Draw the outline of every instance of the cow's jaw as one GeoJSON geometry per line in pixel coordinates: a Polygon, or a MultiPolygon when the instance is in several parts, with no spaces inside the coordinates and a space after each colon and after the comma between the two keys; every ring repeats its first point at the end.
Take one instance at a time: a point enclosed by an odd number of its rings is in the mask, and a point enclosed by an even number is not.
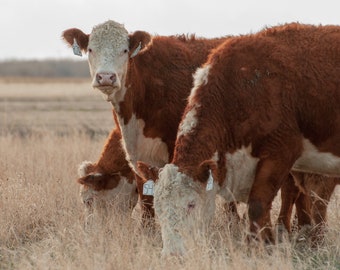
{"type": "Polygon", "coordinates": [[[167,164],[162,170],[155,186],[154,202],[155,212],[159,220],[161,227],[163,246],[162,256],[175,255],[185,255],[185,241],[188,235],[189,237],[193,236],[187,232],[200,231],[204,226],[208,224],[215,210],[215,200],[216,188],[208,192],[203,189],[204,195],[202,192],[202,185],[194,181],[186,175],[178,171],[178,167],[172,164],[167,164]]]}

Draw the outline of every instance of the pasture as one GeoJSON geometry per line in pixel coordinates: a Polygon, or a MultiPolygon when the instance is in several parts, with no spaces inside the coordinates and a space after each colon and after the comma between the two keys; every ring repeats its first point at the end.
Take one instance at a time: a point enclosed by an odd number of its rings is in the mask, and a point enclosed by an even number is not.
{"type": "MultiPolygon", "coordinates": [[[[161,243],[161,235],[158,227],[153,231],[140,228],[138,207],[132,214],[118,212],[112,205],[105,218],[95,218],[100,213],[95,213],[92,226],[85,228],[83,207],[79,197],[79,186],[76,182],[78,165],[84,160],[97,161],[106,137],[113,126],[111,107],[90,85],[90,80],[79,80],[15,79],[0,79],[0,269],[243,269],[340,269],[340,188],[338,187],[330,202],[328,213],[328,229],[324,245],[316,249],[311,249],[303,234],[293,234],[291,239],[283,239],[277,246],[249,248],[246,242],[247,222],[239,224],[227,219],[219,202],[216,216],[206,235],[196,235],[196,243],[190,243],[190,251],[186,258],[182,260],[175,258],[164,260],[160,259],[161,243]]],[[[276,219],[280,205],[280,199],[276,198],[272,211],[272,222],[276,219]]]]}

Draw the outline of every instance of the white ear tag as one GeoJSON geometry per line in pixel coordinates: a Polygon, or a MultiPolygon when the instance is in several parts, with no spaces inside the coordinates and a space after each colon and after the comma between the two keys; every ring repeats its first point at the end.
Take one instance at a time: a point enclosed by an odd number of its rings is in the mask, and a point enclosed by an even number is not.
{"type": "Polygon", "coordinates": [[[209,176],[206,187],[206,191],[209,191],[213,189],[213,182],[214,180],[210,169],[209,171],[209,176]]]}
{"type": "Polygon", "coordinates": [[[153,180],[149,180],[145,182],[143,186],[143,195],[147,195],[152,196],[154,195],[154,182],[153,180]]]}
{"type": "Polygon", "coordinates": [[[75,37],[74,40],[72,47],[73,51],[73,52],[75,55],[82,56],[82,53],[80,48],[76,41],[75,37]]]}
{"type": "Polygon", "coordinates": [[[130,58],[132,58],[136,56],[139,52],[140,51],[142,46],[140,41],[138,46],[131,55],[130,58]]]}

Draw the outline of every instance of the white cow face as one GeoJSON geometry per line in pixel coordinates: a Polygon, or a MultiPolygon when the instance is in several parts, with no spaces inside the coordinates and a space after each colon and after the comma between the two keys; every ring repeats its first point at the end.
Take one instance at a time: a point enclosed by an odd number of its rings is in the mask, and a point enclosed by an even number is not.
{"type": "Polygon", "coordinates": [[[178,171],[178,167],[172,164],[169,164],[164,167],[159,175],[159,179],[155,186],[154,201],[155,212],[160,221],[163,243],[163,248],[162,255],[183,255],[185,252],[185,240],[188,240],[187,237],[192,237],[194,232],[202,231],[209,222],[215,211],[215,201],[216,189],[213,184],[207,187],[210,171],[207,169],[202,175],[206,175],[206,181],[198,181],[193,181],[193,179],[185,174],[178,171]]]}
{"type": "Polygon", "coordinates": [[[105,215],[111,212],[113,207],[118,210],[124,212],[131,211],[136,204],[138,199],[138,195],[136,191],[136,186],[133,174],[131,175],[131,179],[128,179],[119,173],[111,174],[110,175],[96,172],[93,172],[93,164],[90,162],[84,162],[79,166],[78,172],[80,177],[77,181],[81,184],[80,189],[80,194],[81,200],[84,204],[86,217],[93,215],[94,212],[105,215]]]}
{"type": "Polygon", "coordinates": [[[129,56],[129,36],[127,30],[120,24],[113,21],[108,21],[93,28],[89,38],[88,49],[87,47],[89,65],[92,78],[92,87],[97,88],[109,97],[116,91],[120,91],[124,83],[124,80],[126,73],[129,56]]]}
{"type": "Polygon", "coordinates": [[[69,29],[63,32],[63,38],[69,45],[73,47],[73,50],[76,55],[82,55],[81,51],[88,53],[88,59],[92,81],[92,86],[98,89],[106,96],[107,100],[112,102],[117,103],[123,99],[125,92],[125,82],[129,59],[134,57],[151,41],[151,37],[148,33],[141,31],[137,31],[129,35],[123,25],[113,21],[108,21],[94,27],[90,35],[85,34],[81,30],[74,28],[69,29]]]}

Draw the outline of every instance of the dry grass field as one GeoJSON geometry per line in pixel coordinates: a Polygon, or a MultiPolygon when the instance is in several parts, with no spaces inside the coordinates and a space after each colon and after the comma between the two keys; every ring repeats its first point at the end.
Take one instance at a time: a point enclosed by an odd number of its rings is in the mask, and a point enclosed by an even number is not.
{"type": "MultiPolygon", "coordinates": [[[[110,106],[90,86],[90,80],[81,81],[63,80],[20,80],[13,78],[8,80],[0,79],[0,269],[172,269],[340,269],[340,189],[336,191],[331,200],[328,215],[328,229],[324,246],[313,249],[297,235],[274,246],[263,248],[248,248],[245,239],[247,225],[227,222],[221,208],[217,208],[217,215],[207,234],[196,238],[195,242],[189,243],[190,251],[184,259],[172,258],[165,260],[160,259],[161,238],[158,226],[154,232],[139,228],[138,211],[133,214],[120,212],[112,206],[106,218],[96,218],[96,213],[91,227],[84,229],[84,211],[78,195],[77,166],[83,160],[96,161],[108,133],[113,126],[110,106]]],[[[274,221],[281,202],[276,198],[272,212],[274,221]]]]}

